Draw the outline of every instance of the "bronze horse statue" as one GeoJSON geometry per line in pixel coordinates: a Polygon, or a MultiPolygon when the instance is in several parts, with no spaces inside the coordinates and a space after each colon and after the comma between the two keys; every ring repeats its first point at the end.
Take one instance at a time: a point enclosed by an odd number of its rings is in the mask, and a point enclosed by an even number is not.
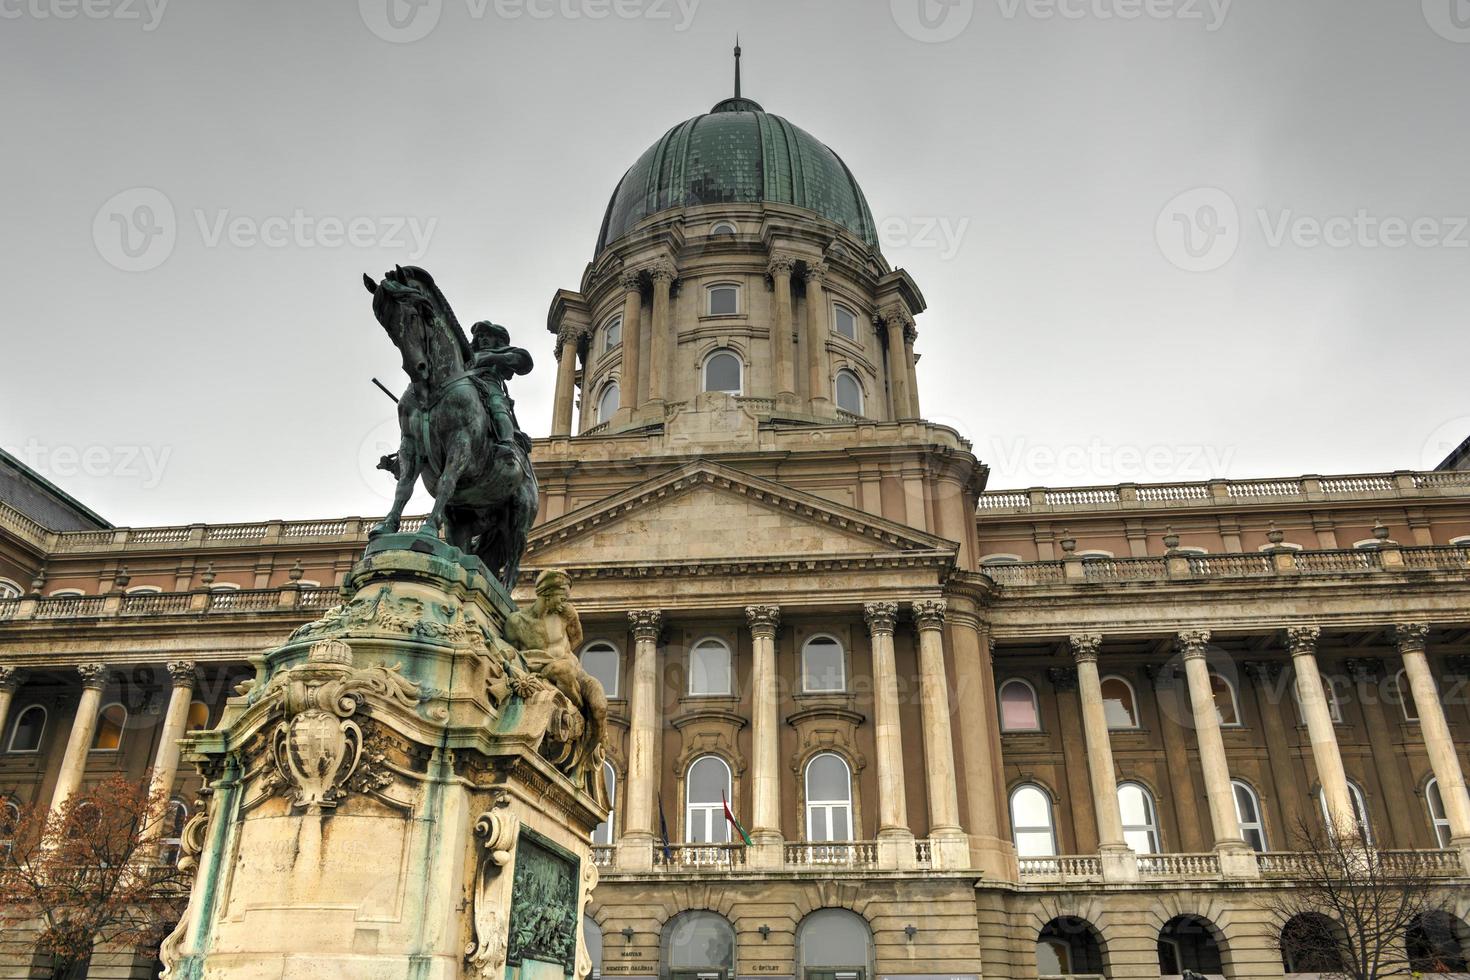
{"type": "Polygon", "coordinates": [[[402,441],[396,458],[386,457],[383,466],[398,477],[392,509],[369,536],[396,532],[416,481],[421,477],[435,503],[419,533],[437,538],[442,527],[445,542],[480,558],[509,591],[515,587],[520,559],[538,508],[538,485],[529,459],[530,441],[518,430],[508,444],[496,441],[491,412],[481,391],[472,349],[447,301],[425,269],[399,266],[376,282],[364,274],[365,287],[373,294],[373,312],[399,351],[411,384],[397,404],[402,441]]]}

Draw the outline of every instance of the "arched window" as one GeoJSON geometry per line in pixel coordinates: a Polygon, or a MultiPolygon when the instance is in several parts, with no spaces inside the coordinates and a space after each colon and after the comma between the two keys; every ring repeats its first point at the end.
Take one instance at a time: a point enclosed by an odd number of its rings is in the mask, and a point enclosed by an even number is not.
{"type": "Polygon", "coordinates": [[[1161,852],[1154,799],[1146,788],[1135,782],[1123,782],[1118,785],[1117,793],[1122,819],[1125,842],[1138,854],[1153,854],[1161,852]]]}
{"type": "Polygon", "coordinates": [[[1223,975],[1222,961],[1213,926],[1206,920],[1197,916],[1183,915],[1170,920],[1159,933],[1158,944],[1159,971],[1161,976],[1180,976],[1187,970],[1207,975],[1223,975]]]}
{"type": "Polygon", "coordinates": [[[610,381],[604,386],[598,399],[596,413],[596,423],[601,424],[609,422],[620,407],[620,388],[618,382],[610,381]]]}
{"type": "Polygon", "coordinates": [[[735,933],[730,923],[721,914],[705,911],[689,911],[674,916],[664,926],[661,938],[661,964],[667,964],[660,980],[728,980],[735,972],[735,933]]]}
{"type": "Polygon", "coordinates": [[[142,585],[128,588],[125,594],[132,595],[159,594],[163,591],[159,586],[142,585]]]}
{"type": "Polygon", "coordinates": [[[1336,976],[1344,972],[1340,945],[1346,938],[1345,933],[1333,920],[1320,913],[1307,912],[1295,915],[1283,926],[1280,939],[1283,968],[1287,974],[1321,974],[1336,976]]]}
{"type": "Polygon", "coordinates": [[[1029,683],[1020,679],[1011,679],[1002,684],[999,695],[1002,730],[1006,732],[1034,732],[1040,730],[1039,710],[1036,693],[1029,683]]]}
{"type": "Polygon", "coordinates": [[[583,939],[591,965],[591,980],[600,980],[602,975],[603,945],[602,930],[590,915],[583,915],[583,939]]]}
{"type": "MultiPolygon", "coordinates": [[[[1356,829],[1365,844],[1371,846],[1374,841],[1371,823],[1364,793],[1357,783],[1350,780],[1346,783],[1356,829]]],[[[1329,826],[1331,822],[1325,792],[1319,788],[1318,798],[1322,813],[1329,826]]]]}
{"type": "Polygon", "coordinates": [[[863,415],[864,403],[862,388],[855,374],[847,369],[837,372],[834,383],[834,394],[838,409],[854,415],[863,415]]]}
{"type": "Polygon", "coordinates": [[[595,641],[584,647],[581,656],[581,662],[585,671],[601,683],[607,697],[616,699],[619,695],[620,669],[620,652],[612,643],[605,641],[595,641]]]}
{"type": "Polygon", "coordinates": [[[603,341],[602,348],[605,353],[620,345],[623,321],[622,315],[618,314],[608,320],[603,329],[603,341]]]}
{"type": "Polygon", "coordinates": [[[1020,564],[1024,560],[1018,555],[1007,553],[997,553],[984,556],[980,561],[980,566],[1003,565],[1020,564]]]}
{"type": "Polygon", "coordinates": [[[852,826],[851,777],[847,763],[840,757],[832,753],[821,753],[811,759],[806,768],[805,779],[808,841],[815,842],[849,841],[853,839],[852,826]]]}
{"type": "Polygon", "coordinates": [[[1400,706],[1404,721],[1416,723],[1420,720],[1412,689],[1408,679],[1406,670],[1400,669],[1394,676],[1391,683],[1390,700],[1396,700],[1400,706]]]}
{"type": "Polygon", "coordinates": [[[1423,974],[1465,973],[1470,970],[1465,951],[1470,945],[1470,930],[1462,920],[1446,911],[1438,910],[1423,913],[1416,917],[1406,931],[1405,939],[1410,969],[1423,974]]]}
{"type": "Polygon", "coordinates": [[[128,714],[126,709],[122,704],[114,702],[103,707],[100,711],[91,749],[95,751],[116,751],[120,746],[127,721],[128,714]]]}
{"type": "Polygon", "coordinates": [[[873,944],[870,928],[864,917],[845,909],[825,908],[813,911],[803,918],[797,928],[798,975],[806,980],[867,980],[871,967],[873,944]]]}
{"type": "Polygon", "coordinates": [[[713,225],[710,232],[711,236],[733,236],[737,234],[737,228],[733,223],[726,221],[721,221],[713,225]]]}
{"type": "Polygon", "coordinates": [[[73,588],[65,588],[55,590],[49,594],[49,597],[55,598],[78,597],[85,595],[84,590],[73,588]]]}
{"type": "Polygon", "coordinates": [[[1451,830],[1444,804],[1437,780],[1432,778],[1426,785],[1425,790],[1426,801],[1433,830],[1440,848],[1446,849],[1451,846],[1451,830]]]}
{"type": "Polygon", "coordinates": [[[0,861],[7,860],[12,850],[15,836],[18,830],[21,815],[19,805],[13,800],[7,799],[0,806],[0,861]]]}
{"type": "Polygon", "coordinates": [[[186,731],[196,731],[209,729],[210,711],[208,705],[200,701],[192,701],[189,707],[186,723],[186,731]]]}
{"type": "Polygon", "coordinates": [[[703,371],[703,390],[707,392],[722,392],[733,395],[740,395],[743,390],[742,379],[743,365],[739,357],[733,351],[722,349],[714,352],[705,360],[703,371]]]}
{"type": "Polygon", "coordinates": [[[1010,804],[1013,839],[1019,857],[1039,857],[1054,856],[1057,852],[1057,846],[1050,795],[1038,785],[1028,783],[1017,787],[1011,792],[1010,804]]]}
{"type": "Polygon", "coordinates": [[[592,844],[597,845],[611,845],[615,843],[615,826],[617,775],[616,771],[610,762],[604,762],[602,768],[608,795],[609,812],[607,818],[595,828],[592,834],[592,844]]]}
{"type": "Polygon", "coordinates": [[[1094,927],[1084,919],[1069,916],[1054,919],[1043,928],[1037,938],[1036,949],[1038,976],[1042,978],[1060,978],[1081,975],[1103,976],[1105,969],[1097,933],[1094,927]]]}
{"type": "Polygon", "coordinates": [[[176,865],[180,854],[183,830],[188,818],[187,806],[179,799],[171,799],[161,828],[160,859],[166,866],[176,865]]]}
{"type": "Polygon", "coordinates": [[[730,315],[736,315],[739,311],[739,286],[732,284],[724,283],[710,286],[707,290],[708,304],[708,313],[713,316],[730,315]]]}
{"type": "Polygon", "coordinates": [[[686,841],[690,843],[728,843],[730,839],[730,827],[724,816],[724,806],[731,793],[731,772],[725,761],[716,756],[702,756],[690,765],[686,778],[686,841]]]}
{"type": "Polygon", "coordinates": [[[834,306],[833,329],[838,335],[850,340],[857,340],[857,316],[849,307],[839,304],[834,306]]]}
{"type": "Polygon", "coordinates": [[[689,694],[697,696],[728,696],[733,693],[732,682],[731,653],[728,645],[719,639],[707,638],[696,643],[690,652],[689,694]]]}
{"type": "Polygon", "coordinates": [[[0,600],[21,598],[22,590],[18,583],[8,579],[0,578],[0,600]]]}
{"type": "Polygon", "coordinates": [[[31,705],[22,711],[15,721],[7,751],[14,753],[31,753],[39,751],[46,726],[47,714],[41,705],[31,705]]]}
{"type": "Polygon", "coordinates": [[[1321,683],[1331,720],[1336,724],[1342,724],[1343,718],[1341,691],[1335,679],[1323,674],[1321,674],[1321,683]]]}
{"type": "Polygon", "coordinates": [[[808,693],[841,692],[846,690],[846,656],[842,645],[836,638],[826,635],[817,635],[807,640],[803,647],[802,662],[803,692],[808,693]]]}
{"type": "Polygon", "coordinates": [[[1108,728],[1112,730],[1133,729],[1139,726],[1134,690],[1129,682],[1119,676],[1110,676],[1102,679],[1100,686],[1108,728]]]}
{"type": "Polygon", "coordinates": [[[1210,685],[1220,725],[1228,727],[1241,725],[1238,701],[1234,685],[1227,679],[1213,671],[1210,675],[1210,685]]]}
{"type": "Polygon", "coordinates": [[[1243,839],[1257,852],[1263,852],[1268,849],[1264,823],[1259,799],[1253,788],[1243,780],[1233,779],[1232,784],[1235,807],[1243,839]]]}

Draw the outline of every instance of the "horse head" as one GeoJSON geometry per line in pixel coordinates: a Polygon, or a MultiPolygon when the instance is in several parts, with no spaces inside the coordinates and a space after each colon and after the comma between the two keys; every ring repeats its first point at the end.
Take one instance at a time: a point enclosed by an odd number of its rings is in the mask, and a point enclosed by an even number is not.
{"type": "Polygon", "coordinates": [[[465,345],[452,312],[426,270],[411,266],[392,269],[378,283],[364,273],[364,285],[373,296],[373,313],[400,352],[405,372],[416,382],[430,383],[435,372],[451,368],[453,363],[463,359],[465,345]],[[460,347],[460,357],[455,359],[453,347],[460,347]],[[440,343],[442,337],[451,343],[440,343]]]}

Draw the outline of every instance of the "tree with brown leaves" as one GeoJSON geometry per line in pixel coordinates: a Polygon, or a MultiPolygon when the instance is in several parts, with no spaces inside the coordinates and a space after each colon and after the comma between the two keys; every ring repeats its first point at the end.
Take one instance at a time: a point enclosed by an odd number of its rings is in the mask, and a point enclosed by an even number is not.
{"type": "Polygon", "coordinates": [[[172,825],[167,796],[150,796],[144,785],[117,775],[73,795],[54,812],[39,804],[23,805],[10,818],[8,855],[0,854],[0,948],[48,963],[55,980],[77,975],[97,948],[138,950],[150,956],[181,915],[187,902],[189,878],[159,846],[172,825]]]}
{"type": "Polygon", "coordinates": [[[1381,852],[1357,829],[1334,833],[1305,819],[1297,828],[1297,850],[1280,886],[1266,893],[1260,903],[1282,923],[1281,946],[1289,971],[1347,980],[1374,980],[1442,971],[1435,965],[1451,951],[1434,949],[1442,923],[1452,918],[1447,897],[1429,873],[1404,853],[1381,852]]]}

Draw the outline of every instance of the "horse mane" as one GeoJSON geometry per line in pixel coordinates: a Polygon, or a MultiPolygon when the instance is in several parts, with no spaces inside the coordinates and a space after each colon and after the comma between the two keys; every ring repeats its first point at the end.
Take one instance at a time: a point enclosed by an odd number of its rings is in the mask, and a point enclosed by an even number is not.
{"type": "Polygon", "coordinates": [[[464,362],[468,364],[472,357],[470,344],[449,303],[429,273],[421,267],[407,266],[401,268],[404,274],[424,287],[431,293],[437,306],[442,313],[451,329],[451,333],[458,345],[464,362]]]}

